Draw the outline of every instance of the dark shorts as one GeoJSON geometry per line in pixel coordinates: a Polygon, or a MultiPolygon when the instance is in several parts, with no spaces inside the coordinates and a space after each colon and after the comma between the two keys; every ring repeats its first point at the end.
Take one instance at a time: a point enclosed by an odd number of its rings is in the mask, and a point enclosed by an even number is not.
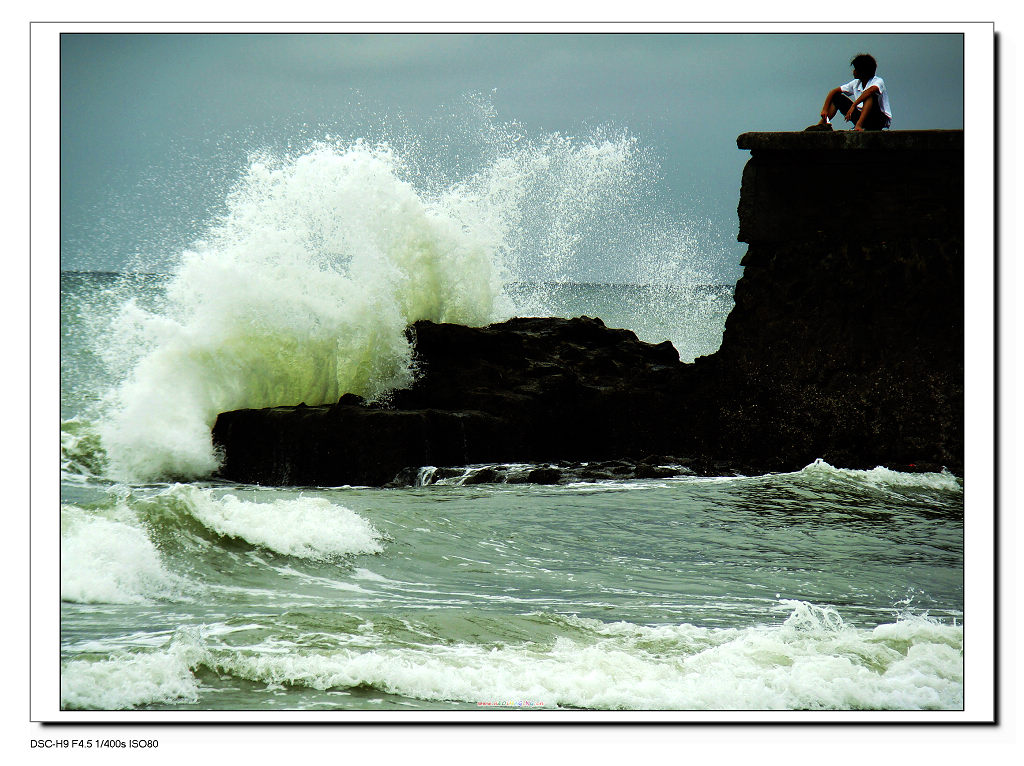
{"type": "MultiPolygon", "coordinates": [[[[864,125],[864,130],[881,130],[888,127],[890,123],[890,119],[878,108],[876,99],[876,108],[868,115],[864,125]]],[[[833,98],[833,104],[837,107],[839,115],[845,115],[852,105],[852,100],[844,94],[840,93],[833,98]]],[[[859,115],[862,107],[858,105],[857,114],[859,115]]],[[[855,116],[854,123],[860,118],[855,116]]]]}

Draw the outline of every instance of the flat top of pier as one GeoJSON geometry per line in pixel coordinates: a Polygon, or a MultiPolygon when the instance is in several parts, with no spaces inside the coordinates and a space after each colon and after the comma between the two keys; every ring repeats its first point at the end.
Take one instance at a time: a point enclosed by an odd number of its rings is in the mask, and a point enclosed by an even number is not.
{"type": "Polygon", "coordinates": [[[750,132],[741,134],[737,139],[737,148],[758,151],[796,151],[873,149],[896,150],[963,151],[963,130],[856,131],[852,130],[826,131],[750,132]]]}

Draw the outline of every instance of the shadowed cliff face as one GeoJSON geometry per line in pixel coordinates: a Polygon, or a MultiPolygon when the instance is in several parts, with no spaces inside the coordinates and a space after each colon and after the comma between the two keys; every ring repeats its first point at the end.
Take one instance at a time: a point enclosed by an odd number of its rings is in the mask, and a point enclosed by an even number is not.
{"type": "Polygon", "coordinates": [[[847,467],[943,465],[963,471],[963,160],[961,131],[860,133],[846,132],[827,134],[743,134],[737,144],[753,152],[744,172],[739,208],[740,238],[750,244],[721,347],[716,354],[698,361],[698,385],[719,392],[701,430],[718,434],[714,452],[781,469],[820,458],[847,467]]]}
{"type": "Polygon", "coordinates": [[[419,369],[411,389],[397,392],[385,408],[346,395],[337,405],[237,411],[219,416],[212,435],[225,457],[220,475],[233,480],[275,484],[385,484],[421,465],[450,466],[479,463],[618,461],[617,472],[648,475],[665,461],[701,473],[797,470],[819,457],[840,467],[868,468],[880,465],[907,470],[963,469],[963,157],[960,131],[862,133],[744,134],[738,144],[753,151],[744,173],[739,209],[741,238],[750,244],[720,350],[689,365],[680,363],[671,344],[642,344],[631,331],[608,329],[598,319],[518,319],[484,328],[418,322],[410,329],[419,369]]]}
{"type": "Polygon", "coordinates": [[[963,445],[963,323],[962,254],[961,246],[948,240],[922,240],[913,242],[752,245],[744,259],[745,273],[737,287],[735,308],[729,318],[720,351],[696,361],[695,394],[714,404],[698,430],[709,435],[714,453],[777,470],[806,464],[819,457],[836,466],[867,469],[880,464],[895,468],[944,466],[961,472],[963,445]]]}

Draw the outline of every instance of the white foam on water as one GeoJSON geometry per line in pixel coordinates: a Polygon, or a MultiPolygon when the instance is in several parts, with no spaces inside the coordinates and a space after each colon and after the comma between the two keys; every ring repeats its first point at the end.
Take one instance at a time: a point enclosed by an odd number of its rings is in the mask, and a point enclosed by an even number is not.
{"type": "MultiPolygon", "coordinates": [[[[395,581],[385,577],[365,568],[355,568],[352,574],[353,579],[369,580],[368,581],[387,583],[394,583],[395,581]]],[[[430,530],[422,530],[426,532],[430,530]]]]}
{"type": "Polygon", "coordinates": [[[200,687],[192,672],[206,657],[198,631],[179,631],[165,649],[136,652],[125,651],[105,660],[75,660],[63,664],[61,668],[60,695],[62,709],[120,710],[148,704],[194,702],[199,699],[200,687]]]}
{"type": "Polygon", "coordinates": [[[156,598],[175,597],[181,595],[182,581],[164,568],[160,555],[147,533],[131,512],[123,504],[108,512],[88,511],[72,504],[61,507],[61,600],[83,603],[138,603],[156,598]]]}
{"type": "Polygon", "coordinates": [[[351,510],[322,498],[299,497],[256,502],[242,499],[232,494],[219,494],[209,489],[179,484],[171,487],[163,493],[177,501],[196,520],[219,535],[240,539],[248,543],[290,556],[319,560],[342,556],[380,553],[383,549],[383,536],[368,521],[351,510]]]}
{"type": "Polygon", "coordinates": [[[63,709],[120,710],[152,703],[193,702],[198,699],[198,686],[186,662],[171,652],[154,652],[127,656],[97,662],[73,661],[64,666],[61,673],[61,704],[63,709]]]}
{"type": "Polygon", "coordinates": [[[576,494],[590,494],[636,490],[664,489],[671,485],[660,481],[645,479],[637,479],[628,481],[614,480],[589,481],[571,482],[565,485],[563,490],[576,494]]]}
{"type": "Polygon", "coordinates": [[[932,489],[953,492],[963,492],[962,482],[950,471],[914,473],[896,471],[880,466],[867,470],[845,469],[834,467],[820,458],[795,474],[815,478],[819,477],[834,480],[844,480],[882,490],[897,488],[909,488],[932,489]]]}
{"type": "Polygon", "coordinates": [[[528,701],[532,706],[659,710],[682,709],[726,710],[741,709],[961,709],[963,704],[963,628],[912,614],[869,630],[847,625],[833,608],[791,601],[781,603],[791,613],[781,625],[726,629],[688,625],[642,626],[626,622],[608,623],[570,616],[538,615],[564,632],[551,644],[482,645],[428,641],[412,647],[384,647],[384,638],[363,631],[343,648],[310,650],[301,640],[267,639],[256,645],[229,646],[219,641],[216,626],[177,632],[166,649],[124,650],[105,660],[75,660],[62,665],[61,706],[80,709],[125,709],[142,705],[200,701],[201,691],[193,673],[201,667],[275,687],[289,685],[329,691],[368,685],[386,693],[427,700],[454,700],[491,706],[528,701]]]}
{"type": "Polygon", "coordinates": [[[924,617],[911,617],[869,631],[846,625],[833,609],[791,601],[792,614],[782,625],[735,629],[702,628],[689,625],[653,627],[560,617],[570,633],[546,648],[537,645],[485,646],[461,643],[419,648],[346,649],[330,652],[261,652],[257,646],[235,653],[214,652],[216,668],[251,680],[273,684],[297,684],[320,690],[368,685],[388,693],[429,700],[456,700],[492,705],[507,700],[527,700],[549,706],[610,709],[960,709],[963,703],[963,627],[939,624],[924,617]]]}

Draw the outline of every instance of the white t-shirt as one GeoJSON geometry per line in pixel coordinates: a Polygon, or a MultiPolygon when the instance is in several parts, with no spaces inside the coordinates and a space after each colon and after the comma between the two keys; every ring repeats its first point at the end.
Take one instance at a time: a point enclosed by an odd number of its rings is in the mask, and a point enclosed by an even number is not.
{"type": "Polygon", "coordinates": [[[859,79],[855,79],[845,84],[840,86],[841,92],[850,97],[854,102],[865,90],[876,85],[879,91],[878,100],[880,109],[891,122],[892,116],[892,112],[886,88],[883,79],[877,76],[873,76],[865,86],[859,79]]]}

